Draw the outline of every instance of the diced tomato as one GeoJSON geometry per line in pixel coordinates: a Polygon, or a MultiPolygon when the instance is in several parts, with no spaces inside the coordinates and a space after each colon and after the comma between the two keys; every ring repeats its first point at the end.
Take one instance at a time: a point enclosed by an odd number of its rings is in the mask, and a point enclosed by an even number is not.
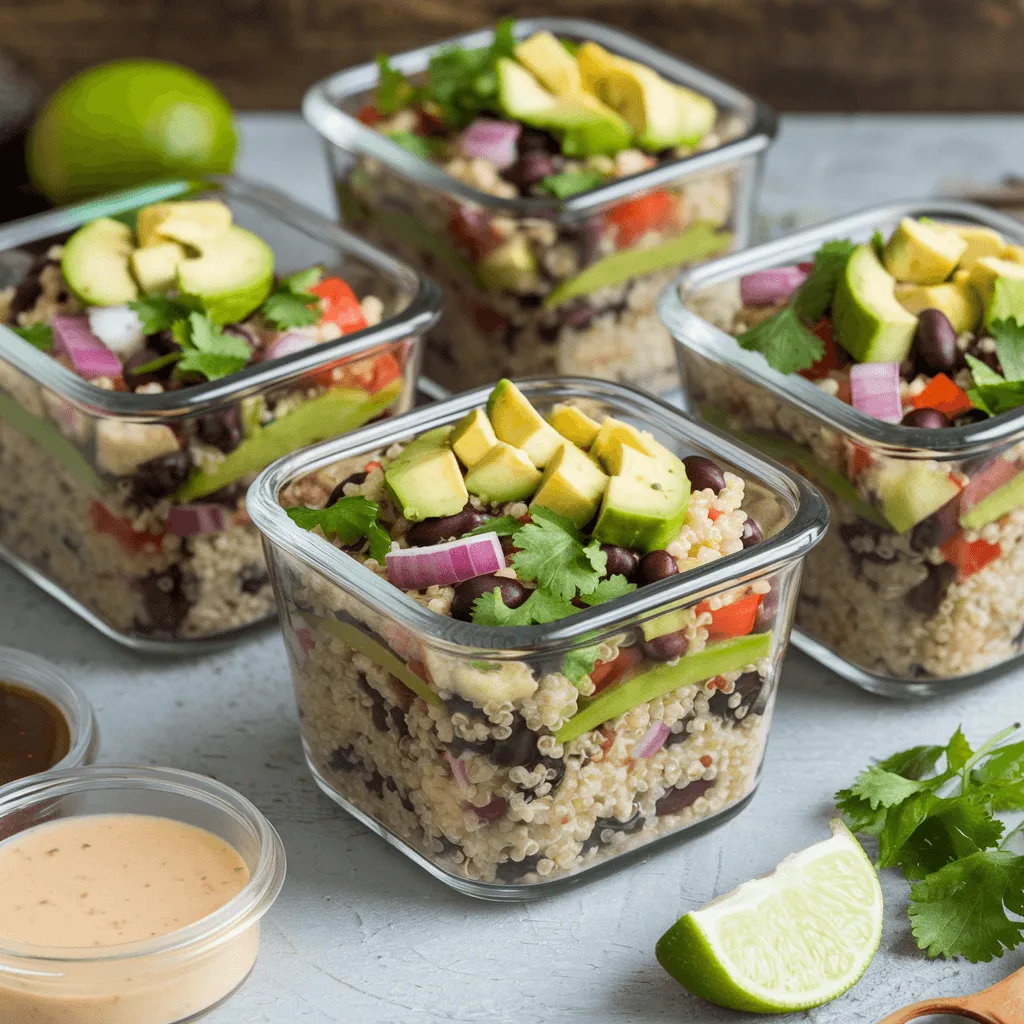
{"type": "Polygon", "coordinates": [[[676,209],[676,198],[670,193],[663,191],[655,191],[621,203],[605,213],[606,221],[616,229],[616,243],[619,249],[628,248],[650,231],[665,227],[674,217],[676,209]]]}
{"type": "Polygon", "coordinates": [[[852,404],[852,392],[849,375],[844,373],[838,380],[838,390],[836,396],[839,400],[847,404],[852,404]]]}
{"type": "Polygon", "coordinates": [[[729,605],[712,611],[708,601],[702,601],[696,607],[697,613],[711,612],[712,620],[709,630],[709,641],[748,635],[753,631],[758,608],[765,595],[757,593],[750,593],[729,605]]]}
{"type": "Polygon", "coordinates": [[[111,535],[128,551],[134,553],[155,553],[159,551],[164,534],[135,531],[130,520],[116,515],[100,502],[93,499],[90,505],[93,527],[97,532],[111,535]]]}
{"type": "Polygon", "coordinates": [[[378,460],[373,460],[364,465],[364,471],[368,473],[372,472],[373,470],[381,468],[381,464],[378,460]]]}
{"type": "Polygon", "coordinates": [[[473,260],[481,260],[500,246],[503,240],[501,234],[495,229],[488,216],[481,211],[472,208],[456,205],[451,214],[449,222],[449,233],[459,249],[465,253],[473,260]]]}
{"type": "Polygon", "coordinates": [[[823,356],[808,368],[800,371],[800,375],[811,381],[822,379],[828,376],[830,372],[840,369],[843,364],[838,348],[834,342],[832,323],[829,318],[824,317],[809,329],[822,340],[824,345],[823,356]]]}
{"type": "Polygon", "coordinates": [[[448,134],[448,127],[442,119],[430,111],[424,108],[420,108],[417,113],[418,120],[417,125],[417,135],[439,136],[448,134]]]}
{"type": "Polygon", "coordinates": [[[708,511],[708,516],[713,522],[717,520],[723,513],[719,510],[711,507],[708,511]]]}
{"type": "Polygon", "coordinates": [[[814,262],[802,262],[797,264],[798,268],[802,271],[806,273],[811,273],[814,268],[814,262]]]}
{"type": "Polygon", "coordinates": [[[371,380],[367,389],[370,394],[375,394],[400,377],[402,373],[401,365],[393,355],[386,353],[374,360],[371,380]]]}
{"type": "Polygon", "coordinates": [[[621,679],[642,660],[643,654],[639,646],[632,646],[621,649],[618,655],[614,660],[597,665],[590,674],[590,678],[595,688],[595,695],[621,679]]]}
{"type": "Polygon", "coordinates": [[[938,410],[950,418],[975,408],[965,391],[944,374],[940,373],[934,377],[924,389],[912,399],[912,403],[916,409],[930,408],[938,410]]]}
{"type": "Polygon", "coordinates": [[[366,125],[371,126],[381,119],[381,115],[377,109],[373,104],[366,104],[357,112],[356,116],[357,120],[366,125]]]}
{"type": "Polygon", "coordinates": [[[872,457],[869,449],[853,442],[847,454],[847,474],[850,480],[854,480],[865,470],[872,464],[872,457]]]}
{"type": "Polygon", "coordinates": [[[956,578],[958,583],[963,582],[995,560],[1001,553],[1001,547],[997,544],[992,544],[982,539],[968,542],[963,531],[959,531],[941,546],[941,551],[945,560],[956,568],[956,578]]]}
{"type": "Polygon", "coordinates": [[[323,319],[337,325],[344,335],[365,328],[367,324],[358,300],[350,286],[340,278],[330,276],[311,288],[310,292],[320,297],[324,311],[323,319]]]}

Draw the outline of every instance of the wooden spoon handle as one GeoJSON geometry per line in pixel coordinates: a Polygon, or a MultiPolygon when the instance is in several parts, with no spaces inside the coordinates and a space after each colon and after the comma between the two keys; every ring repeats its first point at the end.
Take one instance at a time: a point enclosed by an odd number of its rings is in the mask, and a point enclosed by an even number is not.
{"type": "Polygon", "coordinates": [[[1024,968],[987,989],[967,997],[931,999],[908,1006],[884,1018],[879,1024],[902,1024],[930,1014],[948,1013],[986,1024],[1024,1024],[1024,968]]]}
{"type": "Polygon", "coordinates": [[[925,1000],[903,1008],[883,1018],[878,1024],[902,1024],[925,1016],[944,1013],[956,1015],[987,1024],[1005,1024],[999,1018],[972,1012],[969,1006],[970,997],[966,998],[945,998],[925,1000]]]}

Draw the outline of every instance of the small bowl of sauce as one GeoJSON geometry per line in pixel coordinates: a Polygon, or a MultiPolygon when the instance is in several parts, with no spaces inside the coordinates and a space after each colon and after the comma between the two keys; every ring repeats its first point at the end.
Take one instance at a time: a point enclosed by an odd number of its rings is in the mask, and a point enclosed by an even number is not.
{"type": "Polygon", "coordinates": [[[84,694],[44,659],[12,648],[0,647],[0,786],[55,768],[69,768],[91,763],[98,749],[98,734],[92,709],[84,694]]]}
{"type": "Polygon", "coordinates": [[[51,771],[12,783],[0,792],[0,1021],[9,1024],[173,1024],[199,1018],[229,997],[247,978],[257,959],[261,919],[280,892],[285,872],[285,851],[275,830],[255,806],[221,782],[174,769],[105,765],[51,771]]]}

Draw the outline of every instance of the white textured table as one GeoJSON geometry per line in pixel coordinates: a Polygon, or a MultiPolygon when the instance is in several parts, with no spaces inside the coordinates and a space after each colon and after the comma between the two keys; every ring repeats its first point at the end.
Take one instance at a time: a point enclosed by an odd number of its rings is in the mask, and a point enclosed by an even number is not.
{"type": "MultiPolygon", "coordinates": [[[[213,775],[248,795],[276,824],[288,849],[289,873],[282,897],[266,919],[262,955],[253,976],[237,997],[209,1017],[210,1024],[417,1024],[430,1022],[658,1024],[754,1020],[692,1000],[662,972],[652,956],[656,939],[676,917],[826,835],[832,791],[848,783],[870,758],[921,742],[943,741],[962,722],[972,740],[989,736],[1020,714],[1024,673],[927,704],[899,705],[861,694],[795,651],[788,658],[762,787],[745,813],[715,832],[671,848],[629,869],[547,901],[525,905],[491,905],[456,896],[336,808],[312,786],[303,765],[284,650],[278,634],[269,631],[225,653],[181,661],[146,659],[119,649],[4,567],[0,567],[0,641],[53,658],[85,686],[100,717],[103,759],[170,765],[213,775]]],[[[763,207],[773,222],[834,214],[880,199],[927,193],[984,161],[983,178],[1024,169],[1024,119],[977,120],[789,118],[770,161],[763,207]]],[[[846,998],[806,1016],[817,1024],[870,1023],[896,1006],[922,997],[976,990],[1024,964],[1022,950],[988,966],[926,961],[911,940],[905,914],[905,885],[885,873],[888,913],[882,948],[864,980],[846,998]]],[[[251,116],[244,119],[246,146],[240,169],[328,210],[331,199],[319,146],[294,116],[251,116]]]]}

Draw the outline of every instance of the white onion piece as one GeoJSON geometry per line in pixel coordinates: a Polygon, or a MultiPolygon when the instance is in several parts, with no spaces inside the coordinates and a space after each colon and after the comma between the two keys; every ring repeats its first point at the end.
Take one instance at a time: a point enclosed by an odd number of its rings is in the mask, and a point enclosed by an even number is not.
{"type": "Polygon", "coordinates": [[[192,536],[223,532],[225,528],[224,508],[214,503],[196,503],[196,504],[172,506],[169,511],[168,524],[169,532],[179,536],[192,536]]]}
{"type": "Polygon", "coordinates": [[[121,363],[117,356],[100,341],[90,330],[88,321],[85,317],[55,316],[51,319],[55,352],[67,355],[76,373],[87,380],[99,377],[117,378],[121,373],[121,363]]]}
{"type": "Polygon", "coordinates": [[[459,142],[461,152],[467,157],[483,159],[491,163],[499,170],[503,170],[511,166],[518,159],[516,146],[523,127],[518,123],[486,118],[476,118],[463,133],[459,142]]]}
{"type": "Polygon", "coordinates": [[[742,277],[740,283],[741,299],[744,305],[759,306],[768,305],[787,300],[804,282],[809,275],[806,271],[797,266],[784,266],[756,272],[742,277]]]}
{"type": "Polygon", "coordinates": [[[422,590],[433,585],[453,585],[480,575],[493,573],[507,566],[498,534],[491,532],[430,546],[391,550],[386,557],[386,570],[389,581],[401,590],[422,590]]]}
{"type": "Polygon", "coordinates": [[[277,338],[269,347],[264,354],[264,359],[269,360],[295,354],[306,350],[320,343],[316,338],[294,331],[290,331],[277,338]]]}
{"type": "Polygon", "coordinates": [[[662,748],[670,733],[670,727],[663,722],[657,721],[652,724],[644,736],[637,745],[633,753],[635,759],[649,758],[662,748]]]}
{"type": "Polygon", "coordinates": [[[900,423],[903,414],[900,393],[900,371],[899,364],[894,362],[870,362],[855,364],[851,367],[850,373],[851,395],[852,405],[861,412],[888,423],[900,423]]]}
{"type": "Polygon", "coordinates": [[[145,344],[145,334],[141,320],[133,309],[125,305],[92,307],[87,310],[87,316],[92,333],[124,362],[144,348],[145,344]]]}

